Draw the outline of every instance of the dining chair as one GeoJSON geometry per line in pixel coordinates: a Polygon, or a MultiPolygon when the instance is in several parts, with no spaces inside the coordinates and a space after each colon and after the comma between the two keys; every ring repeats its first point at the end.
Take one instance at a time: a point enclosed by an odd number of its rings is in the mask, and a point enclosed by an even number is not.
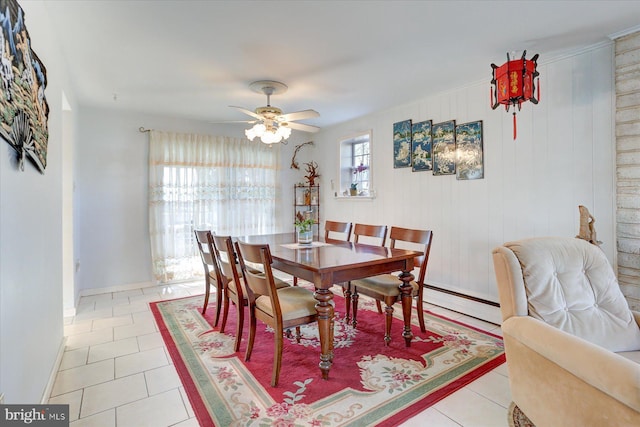
{"type": "Polygon", "coordinates": [[[273,275],[272,266],[273,261],[268,244],[251,244],[238,241],[235,246],[238,254],[244,282],[247,291],[250,317],[250,325],[249,340],[245,355],[245,361],[249,361],[253,348],[256,332],[257,319],[274,329],[274,359],[271,386],[275,387],[278,383],[282,360],[283,340],[284,329],[296,327],[296,341],[301,342],[300,326],[317,321],[316,300],[312,292],[306,288],[294,286],[290,286],[278,289],[273,275]],[[260,265],[262,271],[248,269],[247,262],[260,265]]]}
{"type": "MultiPolygon", "coordinates": [[[[239,351],[242,335],[244,323],[244,307],[248,305],[247,291],[243,280],[241,280],[242,275],[242,271],[238,263],[238,258],[233,245],[233,241],[231,236],[225,236],[213,235],[213,248],[217,263],[220,267],[222,278],[224,285],[223,313],[220,333],[223,333],[227,322],[229,308],[232,302],[236,307],[236,330],[234,351],[239,351]]],[[[276,288],[289,287],[288,283],[276,278],[276,288]]],[[[247,268],[258,271],[250,267],[247,268]]]]}
{"type": "Polygon", "coordinates": [[[220,333],[224,333],[229,311],[230,301],[236,306],[236,333],[235,338],[234,351],[239,351],[243,328],[244,320],[244,307],[247,306],[247,298],[243,283],[240,279],[236,262],[237,258],[233,249],[233,245],[231,236],[223,236],[213,235],[215,256],[223,276],[224,290],[224,306],[220,333]]]}
{"type": "Polygon", "coordinates": [[[332,240],[340,240],[349,241],[351,237],[352,223],[350,222],[340,222],[327,220],[325,223],[325,241],[332,240]],[[337,239],[335,234],[339,234],[342,239],[337,239]]]}
{"type": "MultiPolygon", "coordinates": [[[[354,243],[376,244],[379,246],[385,246],[388,229],[387,225],[373,225],[356,223],[354,227],[354,243]],[[361,242],[361,237],[365,237],[366,242],[361,242]]],[[[355,311],[354,314],[353,319],[351,319],[351,305],[357,310],[357,303],[349,304],[353,300],[353,296],[351,282],[346,282],[342,284],[345,301],[345,320],[347,323],[352,322],[353,326],[356,327],[356,320],[355,311]]],[[[381,312],[381,307],[379,307],[379,311],[381,312]]]]}
{"type": "Polygon", "coordinates": [[[384,246],[386,242],[386,238],[388,231],[388,227],[385,225],[372,225],[366,224],[356,223],[353,230],[354,238],[354,243],[365,243],[369,244],[372,242],[379,246],[384,246]],[[364,242],[361,241],[361,236],[366,238],[364,242]]]}
{"type": "Polygon", "coordinates": [[[214,328],[218,323],[222,305],[223,291],[223,281],[221,277],[220,270],[215,258],[215,252],[212,234],[210,230],[194,230],[197,244],[203,265],[205,276],[205,296],[202,314],[204,315],[208,306],[210,294],[210,288],[215,282],[216,292],[216,314],[214,322],[214,328]]]}
{"type": "MultiPolygon", "coordinates": [[[[433,234],[431,230],[420,230],[392,227],[390,233],[390,248],[413,249],[422,251],[424,255],[414,258],[414,268],[419,268],[418,278],[410,283],[412,287],[412,297],[416,298],[417,315],[421,331],[425,332],[425,327],[423,309],[423,296],[424,284],[433,234]]],[[[391,339],[390,333],[393,315],[393,305],[401,300],[400,281],[396,274],[384,274],[351,281],[352,294],[351,296],[353,308],[353,327],[357,325],[357,306],[359,294],[363,294],[385,303],[385,344],[389,345],[391,339]]],[[[410,315],[410,312],[404,314],[410,315]]]]}

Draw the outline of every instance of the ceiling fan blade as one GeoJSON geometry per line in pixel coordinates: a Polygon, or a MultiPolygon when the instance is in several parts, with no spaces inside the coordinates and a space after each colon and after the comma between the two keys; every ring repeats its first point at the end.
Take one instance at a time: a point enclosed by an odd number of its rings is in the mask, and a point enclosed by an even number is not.
{"type": "Polygon", "coordinates": [[[317,132],[321,129],[320,128],[315,126],[298,123],[292,122],[288,122],[287,125],[289,127],[296,130],[313,133],[317,132]]]}
{"type": "Polygon", "coordinates": [[[230,106],[231,108],[235,108],[246,114],[262,121],[263,117],[259,115],[254,112],[241,107],[235,106],[230,106]]]}
{"type": "Polygon", "coordinates": [[[301,120],[311,118],[319,117],[321,115],[317,111],[310,109],[306,110],[295,112],[289,113],[278,116],[278,120],[288,122],[297,120],[301,120]]]}
{"type": "Polygon", "coordinates": [[[223,121],[212,121],[209,123],[223,124],[228,123],[226,124],[237,123],[242,123],[253,124],[258,122],[258,120],[225,120],[223,121]]]}

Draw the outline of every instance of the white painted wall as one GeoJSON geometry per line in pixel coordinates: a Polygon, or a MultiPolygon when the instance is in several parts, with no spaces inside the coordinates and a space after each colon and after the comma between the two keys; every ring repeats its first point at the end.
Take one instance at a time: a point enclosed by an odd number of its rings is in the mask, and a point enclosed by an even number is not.
{"type": "MultiPolygon", "coordinates": [[[[76,259],[80,266],[76,274],[78,293],[91,293],[98,289],[131,285],[155,283],[152,272],[150,253],[148,216],[148,147],[149,133],[139,133],[139,127],[166,131],[244,137],[245,126],[213,124],[197,121],[164,117],[136,112],[118,110],[117,101],[112,109],[83,107],[78,115],[79,120],[75,201],[77,218],[75,222],[76,244],[76,259]]],[[[277,205],[284,211],[277,216],[290,215],[290,173],[284,170],[282,179],[287,191],[281,192],[289,199],[277,205]]],[[[292,137],[288,147],[296,144],[296,137],[292,137]]],[[[288,167],[289,160],[284,156],[284,168],[288,167]]],[[[282,221],[288,225],[292,220],[282,221]]]]}
{"type": "Polygon", "coordinates": [[[63,340],[62,268],[63,264],[63,166],[67,160],[64,153],[68,152],[62,143],[62,90],[73,100],[66,79],[66,67],[62,59],[41,1],[22,4],[25,15],[25,23],[31,37],[32,47],[47,68],[48,86],[45,93],[50,109],[48,127],[49,133],[47,166],[43,176],[30,163],[26,164],[24,172],[18,170],[9,160],[13,150],[6,142],[0,140],[0,393],[5,393],[5,403],[40,403],[63,340]]]}
{"type": "Polygon", "coordinates": [[[63,95],[61,129],[61,142],[63,147],[62,160],[62,243],[63,250],[62,257],[63,301],[64,316],[75,316],[75,269],[74,262],[75,258],[74,243],[74,175],[75,171],[74,158],[74,143],[75,138],[74,125],[74,114],[64,92],[63,95]]]}
{"type": "MultiPolygon", "coordinates": [[[[323,189],[330,189],[331,179],[338,183],[338,140],[359,131],[373,129],[372,160],[374,169],[373,186],[378,196],[373,200],[335,199],[326,190],[322,194],[322,218],[432,229],[434,237],[426,282],[446,289],[492,301],[498,301],[491,255],[492,249],[506,241],[535,236],[551,235],[576,236],[579,226],[578,205],[584,204],[595,217],[598,238],[604,242],[602,248],[612,263],[615,249],[614,218],[614,166],[612,45],[605,45],[548,64],[540,63],[541,101],[537,106],[527,102],[517,115],[518,139],[512,141],[512,115],[503,109],[491,110],[489,99],[489,79],[447,93],[426,97],[413,103],[361,118],[323,131],[317,138],[317,160],[324,173],[320,180],[323,189]],[[428,172],[411,172],[410,168],[394,169],[392,161],[392,123],[406,119],[442,121],[454,119],[459,123],[482,120],[484,129],[485,180],[457,181],[455,176],[434,176],[428,172]]],[[[470,311],[461,304],[453,308],[470,311]]]]}

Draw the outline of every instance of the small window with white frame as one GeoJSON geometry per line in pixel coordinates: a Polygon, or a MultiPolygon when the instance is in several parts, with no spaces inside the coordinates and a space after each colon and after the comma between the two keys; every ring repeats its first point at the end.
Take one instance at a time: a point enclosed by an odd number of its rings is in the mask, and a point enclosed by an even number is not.
{"type": "Polygon", "coordinates": [[[340,189],[339,196],[348,197],[370,197],[372,193],[371,147],[371,131],[366,131],[340,140],[340,189]]]}

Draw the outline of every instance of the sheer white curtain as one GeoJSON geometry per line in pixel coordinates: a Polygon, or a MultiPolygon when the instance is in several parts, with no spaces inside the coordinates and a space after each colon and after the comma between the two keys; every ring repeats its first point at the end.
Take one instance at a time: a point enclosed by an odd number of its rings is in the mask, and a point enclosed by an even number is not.
{"type": "Polygon", "coordinates": [[[194,238],[193,229],[209,229],[218,234],[239,235],[275,233],[276,213],[276,190],[279,186],[278,151],[262,143],[227,137],[151,131],[149,157],[149,217],[152,261],[156,278],[162,282],[189,279],[203,272],[194,238]]]}

